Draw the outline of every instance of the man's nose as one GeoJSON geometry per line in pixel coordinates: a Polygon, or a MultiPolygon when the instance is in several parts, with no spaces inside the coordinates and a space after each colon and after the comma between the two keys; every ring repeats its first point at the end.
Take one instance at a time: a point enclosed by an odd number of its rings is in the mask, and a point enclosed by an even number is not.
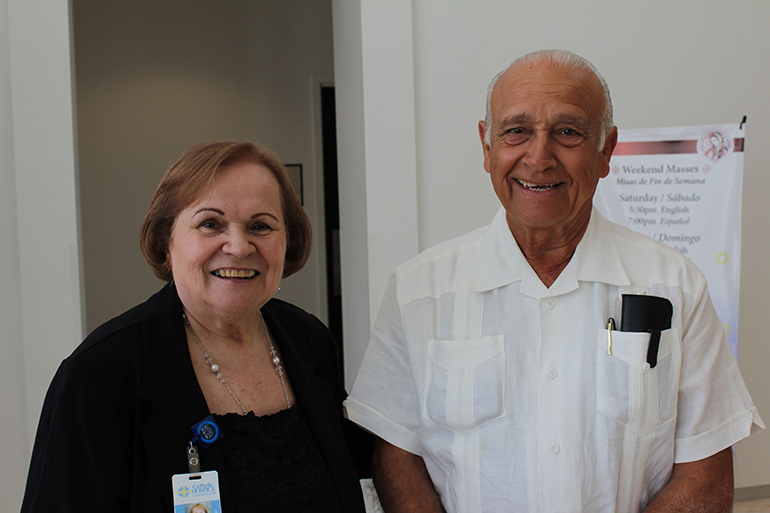
{"type": "Polygon", "coordinates": [[[553,141],[548,133],[540,132],[536,132],[528,144],[528,148],[525,157],[525,162],[533,171],[540,172],[545,171],[554,166],[555,160],[553,152],[553,141]]]}
{"type": "Polygon", "coordinates": [[[245,229],[239,227],[237,228],[234,227],[229,229],[226,235],[227,236],[227,240],[223,248],[224,252],[232,255],[238,258],[244,258],[250,255],[256,251],[256,249],[249,237],[249,235],[245,229]]]}

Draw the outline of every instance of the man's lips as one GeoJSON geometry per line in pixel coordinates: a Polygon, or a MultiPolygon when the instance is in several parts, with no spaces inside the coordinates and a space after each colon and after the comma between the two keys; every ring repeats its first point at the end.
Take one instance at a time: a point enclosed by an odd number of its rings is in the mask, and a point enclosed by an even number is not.
{"type": "Polygon", "coordinates": [[[250,279],[254,278],[258,273],[254,270],[238,270],[222,269],[218,269],[210,273],[216,277],[225,278],[229,278],[250,279]]]}
{"type": "Polygon", "coordinates": [[[516,182],[524,188],[528,190],[537,192],[542,191],[546,191],[551,190],[559,186],[562,182],[550,184],[537,184],[520,179],[515,179],[516,182]]]}

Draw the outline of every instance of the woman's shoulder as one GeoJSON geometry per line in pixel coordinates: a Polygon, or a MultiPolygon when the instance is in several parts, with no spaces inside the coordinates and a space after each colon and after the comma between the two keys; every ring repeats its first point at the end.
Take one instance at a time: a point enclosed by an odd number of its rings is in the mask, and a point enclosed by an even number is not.
{"type": "Polygon", "coordinates": [[[93,330],[62,364],[62,366],[101,368],[107,369],[111,373],[118,368],[141,364],[144,357],[145,336],[148,329],[148,320],[160,315],[163,309],[161,305],[176,297],[175,291],[167,286],[146,301],[107,321],[93,330]]]}
{"type": "Polygon", "coordinates": [[[334,359],[338,350],[335,338],[325,324],[314,315],[297,306],[281,300],[273,298],[262,309],[265,319],[273,335],[280,343],[289,344],[300,352],[312,353],[322,360],[334,359]]]}
{"type": "Polygon", "coordinates": [[[272,298],[262,309],[266,317],[287,326],[297,326],[305,329],[310,328],[317,329],[323,331],[328,331],[325,325],[314,315],[297,306],[276,298],[272,298]]]}

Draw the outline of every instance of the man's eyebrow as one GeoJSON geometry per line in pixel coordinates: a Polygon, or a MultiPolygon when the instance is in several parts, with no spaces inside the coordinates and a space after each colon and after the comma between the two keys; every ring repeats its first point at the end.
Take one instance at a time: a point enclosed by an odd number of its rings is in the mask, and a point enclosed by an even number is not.
{"type": "Polygon", "coordinates": [[[580,116],[575,116],[566,114],[561,116],[557,116],[554,121],[556,123],[564,123],[576,125],[584,127],[590,127],[590,119],[580,116]]]}
{"type": "Polygon", "coordinates": [[[499,124],[500,127],[508,127],[516,124],[527,123],[531,121],[531,116],[525,113],[520,114],[504,118],[499,124]]]}
{"type": "MultiPolygon", "coordinates": [[[[584,117],[567,114],[557,115],[552,121],[552,124],[571,124],[587,130],[590,125],[590,120],[584,117]]],[[[498,126],[498,131],[504,131],[512,126],[522,124],[529,124],[533,123],[532,117],[529,114],[524,113],[515,115],[502,119],[498,126]]]]}

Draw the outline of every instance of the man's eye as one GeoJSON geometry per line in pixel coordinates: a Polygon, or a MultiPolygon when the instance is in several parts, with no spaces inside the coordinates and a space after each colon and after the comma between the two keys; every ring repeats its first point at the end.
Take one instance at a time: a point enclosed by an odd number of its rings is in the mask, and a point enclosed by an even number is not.
{"type": "Polygon", "coordinates": [[[578,136],[582,135],[576,130],[571,128],[566,128],[562,129],[559,133],[562,135],[569,136],[578,136]]]}
{"type": "Polygon", "coordinates": [[[512,128],[505,131],[502,136],[502,140],[509,144],[513,144],[522,142],[527,138],[527,133],[524,128],[516,127],[517,128],[512,128]]]}

